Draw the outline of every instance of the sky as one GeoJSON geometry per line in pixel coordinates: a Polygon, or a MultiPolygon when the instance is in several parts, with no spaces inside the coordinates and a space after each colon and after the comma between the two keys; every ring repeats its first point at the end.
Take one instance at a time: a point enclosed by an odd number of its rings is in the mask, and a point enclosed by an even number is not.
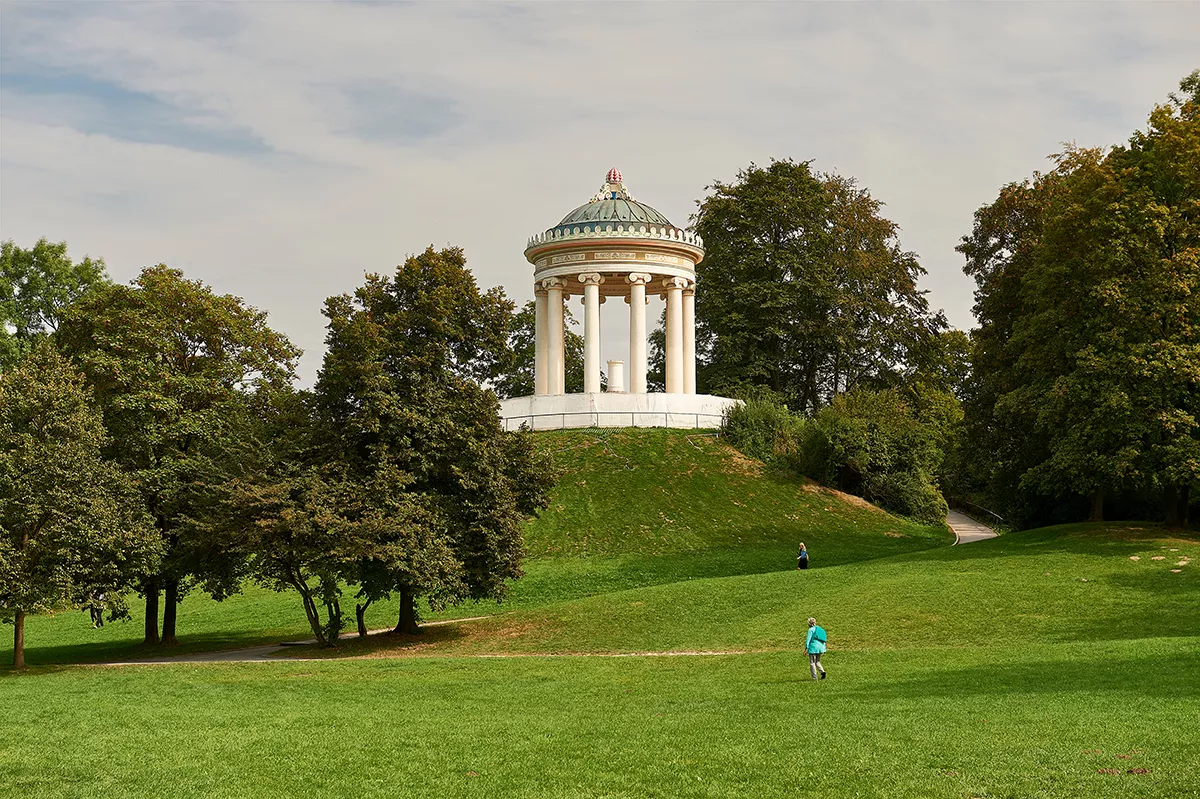
{"type": "MultiPolygon", "coordinates": [[[[325,346],[324,298],[353,290],[368,272],[385,272],[426,247],[461,246],[481,286],[502,286],[517,303],[532,299],[532,267],[522,258],[526,241],[596,193],[609,167],[618,166],[631,193],[684,227],[711,183],[735,180],[739,168],[785,158],[812,162],[815,169],[854,177],[878,199],[928,273],[920,284],[956,328],[971,328],[972,286],[953,247],[970,231],[973,211],[994,199],[1001,186],[1045,168],[1064,142],[1103,147],[1124,141],[1200,62],[1200,3],[603,3],[8,2],[0,4],[0,237],[29,247],[40,237],[68,241],[73,257],[103,257],[114,280],[129,281],[145,266],[164,262],[270,313],[271,324],[305,350],[298,374],[311,384],[325,346]]],[[[627,358],[627,323],[623,303],[604,305],[602,358],[627,358]]]]}

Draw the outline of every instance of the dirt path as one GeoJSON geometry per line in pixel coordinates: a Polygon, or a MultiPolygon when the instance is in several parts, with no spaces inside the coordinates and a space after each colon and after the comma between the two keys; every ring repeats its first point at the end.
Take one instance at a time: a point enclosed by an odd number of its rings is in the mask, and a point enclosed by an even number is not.
{"type": "Polygon", "coordinates": [[[991,528],[960,512],[952,510],[948,512],[947,523],[956,536],[955,545],[979,541],[997,537],[997,533],[991,528]]]}

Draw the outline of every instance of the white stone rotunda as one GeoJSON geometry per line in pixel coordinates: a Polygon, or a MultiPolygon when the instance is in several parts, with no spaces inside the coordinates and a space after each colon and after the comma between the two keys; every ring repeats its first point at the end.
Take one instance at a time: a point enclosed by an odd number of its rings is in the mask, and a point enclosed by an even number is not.
{"type": "Polygon", "coordinates": [[[501,401],[501,414],[508,430],[527,425],[534,430],[587,427],[647,427],[710,428],[719,426],[723,412],[735,400],[696,393],[695,362],[695,266],[705,255],[701,238],[672,225],[658,210],[634,200],[628,193],[616,168],[609,171],[602,189],[593,198],[566,215],[559,224],[530,239],[524,255],[534,267],[536,322],[535,395],[501,401]],[[607,391],[601,391],[600,334],[600,305],[609,298],[620,298],[629,304],[628,386],[624,381],[625,361],[609,360],[607,391]],[[584,393],[565,393],[564,300],[582,294],[584,309],[584,393]],[[647,301],[652,294],[666,297],[666,336],[665,393],[647,393],[647,301]]]}

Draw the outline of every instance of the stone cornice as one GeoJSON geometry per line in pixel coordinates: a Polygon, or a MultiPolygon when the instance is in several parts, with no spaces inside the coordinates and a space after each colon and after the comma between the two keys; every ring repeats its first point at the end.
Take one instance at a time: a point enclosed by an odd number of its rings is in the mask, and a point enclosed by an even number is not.
{"type": "Polygon", "coordinates": [[[587,241],[602,241],[616,239],[647,239],[682,244],[699,250],[703,254],[703,241],[698,235],[677,228],[630,222],[630,223],[599,222],[574,226],[569,230],[551,229],[530,238],[527,243],[526,254],[539,247],[560,242],[587,241]]]}

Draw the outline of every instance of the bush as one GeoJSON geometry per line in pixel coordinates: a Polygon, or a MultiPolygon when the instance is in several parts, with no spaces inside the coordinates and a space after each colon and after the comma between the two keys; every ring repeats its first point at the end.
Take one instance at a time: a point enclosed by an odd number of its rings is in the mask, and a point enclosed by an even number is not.
{"type": "Polygon", "coordinates": [[[743,453],[768,463],[789,466],[798,448],[804,424],[804,419],[792,413],[782,404],[770,396],[760,395],[745,400],[744,404],[734,406],[726,410],[722,425],[722,433],[743,453]]]}

